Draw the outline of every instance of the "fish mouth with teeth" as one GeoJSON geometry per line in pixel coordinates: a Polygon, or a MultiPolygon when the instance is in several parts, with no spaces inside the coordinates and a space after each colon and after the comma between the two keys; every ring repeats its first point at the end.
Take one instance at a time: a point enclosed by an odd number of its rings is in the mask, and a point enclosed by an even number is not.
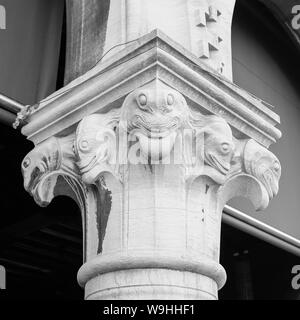
{"type": "Polygon", "coordinates": [[[160,160],[167,156],[171,151],[174,145],[177,134],[176,130],[179,126],[179,122],[177,118],[167,121],[168,120],[152,123],[143,119],[145,118],[137,116],[130,134],[138,138],[141,148],[142,153],[146,156],[156,160],[160,160]]]}
{"type": "Polygon", "coordinates": [[[129,128],[132,133],[140,132],[142,133],[149,138],[154,139],[162,139],[168,136],[173,132],[179,127],[179,119],[177,118],[171,119],[173,120],[168,119],[164,119],[158,122],[154,122],[148,121],[142,116],[136,116],[132,125],[132,128],[129,128]]]}

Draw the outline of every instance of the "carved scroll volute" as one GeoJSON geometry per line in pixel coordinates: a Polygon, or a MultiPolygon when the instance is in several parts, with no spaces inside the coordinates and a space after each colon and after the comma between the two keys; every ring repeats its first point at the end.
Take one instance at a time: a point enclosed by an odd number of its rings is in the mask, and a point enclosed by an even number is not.
{"type": "Polygon", "coordinates": [[[279,181],[281,174],[281,166],[279,161],[275,155],[255,141],[251,139],[248,140],[236,141],[236,153],[232,163],[232,169],[225,184],[219,189],[219,205],[221,210],[227,202],[232,198],[241,196],[251,200],[256,210],[264,210],[268,205],[270,200],[277,195],[279,188],[279,181]]]}

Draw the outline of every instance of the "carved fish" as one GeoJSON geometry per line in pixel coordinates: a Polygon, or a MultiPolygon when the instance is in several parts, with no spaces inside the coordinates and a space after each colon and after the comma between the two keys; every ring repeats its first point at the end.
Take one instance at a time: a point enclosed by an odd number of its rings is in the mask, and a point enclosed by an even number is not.
{"type": "Polygon", "coordinates": [[[205,127],[204,136],[204,162],[214,168],[222,174],[225,175],[229,172],[231,160],[233,155],[234,146],[232,132],[230,127],[225,120],[219,117],[214,116],[210,116],[205,127]]]}
{"type": "Polygon", "coordinates": [[[135,91],[128,95],[124,102],[121,112],[121,118],[120,125],[123,130],[129,133],[137,138],[140,144],[142,152],[146,158],[150,157],[152,158],[161,159],[170,153],[174,145],[177,134],[176,130],[184,124],[188,122],[189,112],[186,102],[182,95],[173,89],[161,83],[156,81],[135,91]]]}
{"type": "Polygon", "coordinates": [[[255,177],[263,184],[267,191],[269,195],[270,199],[277,195],[279,188],[279,181],[281,174],[281,166],[279,161],[277,157],[271,152],[252,139],[251,139],[245,144],[244,155],[244,162],[245,172],[255,177]]]}
{"type": "Polygon", "coordinates": [[[83,180],[87,183],[92,183],[97,179],[99,175],[105,171],[111,171],[114,164],[116,164],[116,152],[117,144],[114,129],[117,123],[119,114],[117,110],[113,110],[105,115],[99,114],[95,114],[87,117],[82,120],[77,129],[76,135],[75,150],[78,161],[76,161],[82,175],[83,180]]]}
{"type": "Polygon", "coordinates": [[[24,187],[28,192],[33,193],[33,192],[44,174],[60,169],[62,157],[60,150],[60,146],[56,137],[52,137],[47,140],[36,146],[24,159],[21,166],[24,180],[24,187]]]}

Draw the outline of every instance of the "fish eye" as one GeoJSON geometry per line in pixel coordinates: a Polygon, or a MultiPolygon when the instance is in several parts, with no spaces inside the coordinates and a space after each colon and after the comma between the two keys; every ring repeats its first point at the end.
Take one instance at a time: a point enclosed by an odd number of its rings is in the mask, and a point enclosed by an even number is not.
{"type": "Polygon", "coordinates": [[[168,94],[167,99],[167,103],[169,106],[173,105],[174,101],[174,96],[172,94],[168,94]]]}
{"type": "Polygon", "coordinates": [[[139,102],[141,106],[146,106],[147,104],[147,98],[145,94],[140,94],[138,100],[139,98],[139,102]]]}
{"type": "Polygon", "coordinates": [[[30,166],[31,162],[30,158],[26,157],[28,158],[25,158],[22,164],[23,168],[26,169],[30,166]]]}
{"type": "Polygon", "coordinates": [[[84,140],[81,140],[80,144],[80,148],[83,150],[87,150],[89,148],[89,144],[87,140],[86,139],[82,139],[84,140]]]}
{"type": "Polygon", "coordinates": [[[230,151],[230,147],[229,143],[222,143],[221,147],[223,152],[226,153],[228,153],[230,151]]]}

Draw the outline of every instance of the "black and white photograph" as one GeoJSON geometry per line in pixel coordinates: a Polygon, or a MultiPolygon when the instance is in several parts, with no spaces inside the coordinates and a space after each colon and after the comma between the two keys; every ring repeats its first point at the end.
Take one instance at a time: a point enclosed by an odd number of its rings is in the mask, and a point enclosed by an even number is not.
{"type": "Polygon", "coordinates": [[[85,300],[98,300],[97,319],[142,318],[179,315],[199,319],[202,305],[209,300],[224,305],[230,301],[285,301],[300,300],[300,0],[0,0],[0,259],[0,310],[10,301],[74,301],[89,307],[85,300]]]}

